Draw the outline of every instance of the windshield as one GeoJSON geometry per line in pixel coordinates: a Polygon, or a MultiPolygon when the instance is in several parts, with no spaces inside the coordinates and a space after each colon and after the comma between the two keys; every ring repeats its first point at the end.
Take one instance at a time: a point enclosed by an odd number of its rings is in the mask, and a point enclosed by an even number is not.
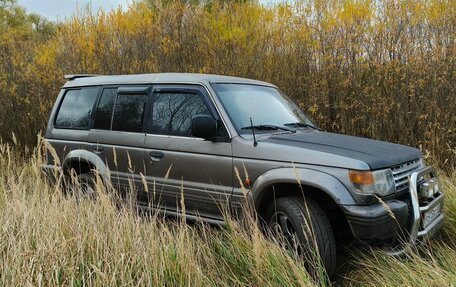
{"type": "Polygon", "coordinates": [[[213,87],[229,116],[238,131],[242,133],[251,133],[252,126],[257,130],[266,132],[287,131],[308,127],[315,128],[313,124],[295,104],[275,88],[271,87],[243,84],[214,84],[213,87]],[[250,117],[252,120],[252,125],[250,122],[250,117]]]}

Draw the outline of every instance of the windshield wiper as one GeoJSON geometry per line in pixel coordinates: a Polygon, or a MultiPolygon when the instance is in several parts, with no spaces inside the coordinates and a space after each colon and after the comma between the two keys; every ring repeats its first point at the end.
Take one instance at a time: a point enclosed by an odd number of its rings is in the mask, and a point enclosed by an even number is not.
{"type": "Polygon", "coordinates": [[[282,130],[294,133],[296,133],[296,130],[291,129],[284,127],[273,125],[267,124],[264,124],[260,125],[256,125],[246,126],[240,129],[243,130],[247,130],[251,129],[260,130],[282,130]]]}
{"type": "Polygon", "coordinates": [[[321,130],[320,129],[312,125],[300,122],[295,122],[293,123],[287,123],[283,125],[286,126],[290,126],[298,128],[301,127],[309,127],[317,130],[321,130]]]}

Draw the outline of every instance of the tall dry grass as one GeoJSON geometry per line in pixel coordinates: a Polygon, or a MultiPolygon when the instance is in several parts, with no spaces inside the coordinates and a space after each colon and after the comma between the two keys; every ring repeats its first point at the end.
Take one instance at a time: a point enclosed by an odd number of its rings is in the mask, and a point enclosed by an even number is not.
{"type": "MultiPolygon", "coordinates": [[[[110,193],[105,193],[103,187],[98,186],[99,197],[96,201],[64,196],[60,185],[50,184],[43,178],[36,155],[26,160],[16,150],[5,144],[0,145],[0,285],[5,286],[183,286],[309,286],[330,284],[322,279],[320,283],[313,283],[303,264],[278,247],[275,243],[265,239],[255,220],[240,222],[227,218],[227,225],[222,228],[211,227],[198,223],[189,224],[182,220],[166,220],[154,213],[139,214],[128,204],[119,209],[110,193]]],[[[390,258],[381,251],[355,248],[348,250],[347,255],[338,259],[342,260],[334,286],[450,286],[456,283],[456,173],[449,177],[441,177],[446,196],[445,207],[446,220],[443,231],[423,248],[410,252],[406,258],[390,258]]]]}
{"type": "Polygon", "coordinates": [[[302,264],[294,260],[272,242],[267,241],[255,225],[241,225],[229,219],[225,228],[215,228],[196,223],[190,225],[180,220],[164,220],[155,214],[138,215],[132,208],[119,208],[102,188],[98,185],[99,197],[96,201],[64,197],[60,186],[47,183],[42,176],[38,159],[25,160],[12,151],[9,146],[0,144],[0,286],[197,286],[313,286],[302,264]]]}

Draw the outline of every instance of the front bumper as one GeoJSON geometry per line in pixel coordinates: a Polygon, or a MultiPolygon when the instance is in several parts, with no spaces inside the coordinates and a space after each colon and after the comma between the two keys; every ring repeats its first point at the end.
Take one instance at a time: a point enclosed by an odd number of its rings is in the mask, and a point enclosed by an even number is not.
{"type": "Polygon", "coordinates": [[[345,206],[344,211],[355,238],[370,243],[377,243],[385,241],[394,237],[402,227],[406,224],[408,216],[408,207],[407,203],[397,200],[393,200],[383,203],[385,204],[378,203],[367,206],[345,206]]]}
{"type": "Polygon", "coordinates": [[[419,241],[425,241],[432,237],[443,225],[444,216],[442,212],[444,196],[441,191],[434,195],[424,204],[420,205],[419,196],[419,186],[425,177],[437,178],[436,171],[431,167],[425,167],[410,174],[409,181],[410,191],[408,201],[396,200],[376,203],[368,206],[344,206],[343,208],[352,231],[354,237],[363,241],[372,242],[384,242],[390,239],[400,238],[402,242],[396,250],[389,252],[393,255],[399,255],[404,252],[404,246],[408,244],[412,245],[419,241]],[[437,209],[439,213],[434,219],[425,226],[424,221],[425,214],[437,209]]]}
{"type": "MultiPolygon", "coordinates": [[[[433,178],[437,178],[437,173],[433,167],[427,166],[411,174],[410,179],[410,196],[412,208],[412,222],[408,232],[408,244],[412,245],[416,243],[417,240],[421,241],[425,241],[432,237],[443,225],[444,216],[442,212],[443,206],[444,195],[441,190],[438,194],[434,195],[433,199],[426,205],[421,206],[419,200],[419,183],[425,176],[429,176],[433,178]],[[425,214],[436,207],[440,207],[440,213],[431,223],[426,226],[423,225],[424,217],[425,214]]],[[[400,248],[389,253],[392,255],[399,255],[404,254],[405,248],[400,248]]]]}

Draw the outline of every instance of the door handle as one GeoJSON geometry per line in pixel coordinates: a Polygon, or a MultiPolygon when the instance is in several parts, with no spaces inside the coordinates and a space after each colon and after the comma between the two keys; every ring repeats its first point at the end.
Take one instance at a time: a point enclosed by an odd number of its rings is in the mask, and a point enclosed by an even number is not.
{"type": "Polygon", "coordinates": [[[159,151],[151,151],[150,154],[151,160],[154,161],[159,161],[164,157],[164,153],[159,151]]]}
{"type": "Polygon", "coordinates": [[[92,147],[94,152],[96,153],[100,153],[104,150],[104,146],[100,145],[96,144],[98,145],[93,145],[92,147]]]}

